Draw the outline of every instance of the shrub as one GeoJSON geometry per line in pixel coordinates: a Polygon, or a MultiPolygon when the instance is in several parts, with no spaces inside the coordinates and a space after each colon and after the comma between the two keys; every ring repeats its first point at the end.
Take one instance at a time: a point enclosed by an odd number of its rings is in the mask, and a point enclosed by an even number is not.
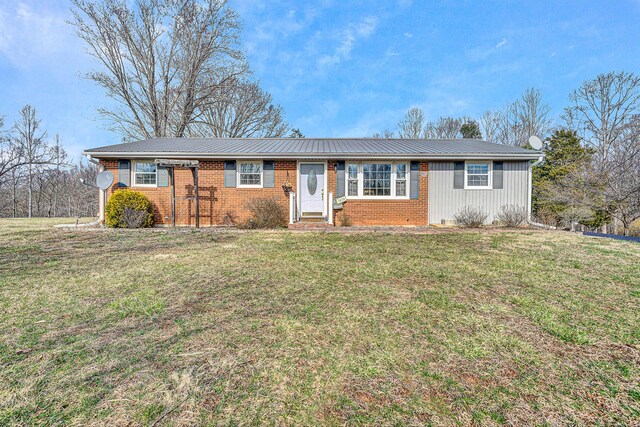
{"type": "Polygon", "coordinates": [[[486,220],[488,216],[485,212],[478,208],[475,208],[470,206],[466,206],[457,212],[454,217],[458,225],[462,227],[469,228],[477,228],[483,225],[486,220]]]}
{"type": "Polygon", "coordinates": [[[225,212],[225,214],[222,219],[222,224],[226,226],[234,226],[238,224],[238,218],[235,212],[230,210],[225,212]]]}
{"type": "Polygon", "coordinates": [[[249,200],[245,206],[251,213],[252,216],[242,224],[242,228],[253,229],[260,229],[283,228],[287,226],[287,219],[288,211],[274,198],[255,198],[249,200]]]}
{"type": "Polygon", "coordinates": [[[503,205],[500,211],[497,216],[497,219],[507,227],[519,227],[527,222],[528,216],[528,212],[526,208],[522,206],[510,205],[503,205]]]}
{"type": "Polygon", "coordinates": [[[569,206],[561,212],[560,216],[562,224],[565,229],[575,230],[575,226],[581,222],[589,219],[591,215],[591,211],[587,208],[579,207],[569,206]]]}
{"type": "Polygon", "coordinates": [[[546,207],[542,207],[537,209],[537,211],[534,216],[534,221],[547,226],[553,227],[557,226],[559,219],[558,215],[555,211],[550,208],[546,207]]]}
{"type": "Polygon", "coordinates": [[[130,228],[149,227],[153,225],[153,207],[149,199],[144,194],[128,189],[123,189],[115,192],[109,199],[105,208],[105,222],[107,226],[115,228],[130,228]]]}
{"type": "Polygon", "coordinates": [[[352,222],[351,218],[347,215],[344,214],[340,216],[340,226],[343,227],[349,227],[353,225],[352,222]]]}

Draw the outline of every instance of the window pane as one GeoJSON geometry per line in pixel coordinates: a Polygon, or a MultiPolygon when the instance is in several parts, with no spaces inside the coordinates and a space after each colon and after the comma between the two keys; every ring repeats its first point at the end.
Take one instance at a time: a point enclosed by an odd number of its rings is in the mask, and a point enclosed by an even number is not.
{"type": "Polygon", "coordinates": [[[406,175],[406,164],[397,164],[396,167],[396,178],[400,180],[401,179],[405,179],[406,175]]]}
{"type": "Polygon", "coordinates": [[[136,162],[135,165],[135,171],[138,172],[144,172],[155,173],[156,171],[156,167],[155,163],[149,162],[136,162]]]}
{"type": "Polygon", "coordinates": [[[363,164],[363,196],[391,196],[391,172],[392,164],[363,164]]]}
{"type": "Polygon", "coordinates": [[[358,194],[358,181],[356,180],[349,180],[348,183],[348,196],[357,196],[358,194]]]}
{"type": "Polygon", "coordinates": [[[260,173],[261,171],[261,164],[259,163],[240,163],[240,173],[260,173]]]}
{"type": "Polygon", "coordinates": [[[404,180],[397,180],[396,183],[396,196],[402,197],[406,196],[406,181],[404,180]]]}
{"type": "Polygon", "coordinates": [[[135,176],[135,183],[138,185],[155,185],[156,183],[156,174],[154,173],[137,173],[136,171],[135,176]]]}
{"type": "Polygon", "coordinates": [[[488,175],[468,175],[467,185],[470,186],[477,186],[484,187],[488,186],[488,175]]]}
{"type": "Polygon", "coordinates": [[[470,174],[488,174],[488,170],[489,168],[488,164],[471,164],[467,165],[467,173],[470,174]]]}
{"type": "Polygon", "coordinates": [[[349,164],[348,167],[348,178],[351,179],[357,179],[357,175],[358,169],[357,164],[349,164]]]}
{"type": "Polygon", "coordinates": [[[243,185],[260,185],[261,183],[261,175],[259,174],[241,174],[240,177],[240,184],[243,185]]]}

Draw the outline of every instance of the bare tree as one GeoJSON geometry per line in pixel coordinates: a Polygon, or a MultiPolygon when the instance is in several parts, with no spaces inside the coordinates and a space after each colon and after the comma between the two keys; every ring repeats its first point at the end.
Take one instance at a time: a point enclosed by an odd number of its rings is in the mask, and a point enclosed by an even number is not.
{"type": "Polygon", "coordinates": [[[391,139],[395,138],[395,134],[392,130],[386,129],[385,130],[381,132],[377,132],[372,135],[371,138],[378,139],[391,139]]]}
{"type": "Polygon", "coordinates": [[[471,121],[471,119],[467,117],[456,118],[450,117],[440,117],[437,122],[430,122],[426,124],[424,131],[424,138],[445,139],[457,139],[462,137],[461,128],[463,124],[471,121]]]}
{"type": "Polygon", "coordinates": [[[15,142],[7,133],[3,128],[4,126],[4,117],[0,116],[0,188],[2,188],[10,178],[10,174],[16,169],[25,164],[22,154],[15,142]]]}
{"type": "Polygon", "coordinates": [[[245,73],[247,68],[238,45],[240,26],[237,14],[228,7],[225,0],[132,0],[71,0],[75,6],[72,23],[76,28],[78,36],[86,42],[90,54],[102,64],[104,70],[90,73],[87,77],[106,89],[108,95],[117,101],[117,106],[101,109],[100,113],[111,123],[113,128],[129,140],[171,136],[183,137],[190,126],[202,116],[214,102],[221,88],[227,82],[245,73]]]}
{"type": "MultiPolygon", "coordinates": [[[[527,145],[529,137],[535,135],[544,138],[552,128],[552,121],[549,116],[550,108],[543,100],[539,90],[529,87],[519,99],[508,105],[498,113],[496,122],[494,142],[510,145],[522,147],[527,145]]],[[[486,125],[491,127],[493,118],[489,116],[485,119],[488,123],[486,125]]]]}
{"type": "Polygon", "coordinates": [[[52,161],[50,166],[47,170],[43,170],[40,175],[43,181],[40,187],[40,195],[47,201],[47,217],[57,217],[58,201],[62,194],[61,194],[67,184],[64,169],[69,166],[68,156],[61,144],[61,139],[58,133],[54,138],[54,145],[51,147],[52,151],[52,161]]]}
{"type": "Polygon", "coordinates": [[[229,137],[233,138],[248,137],[283,137],[289,129],[289,125],[285,120],[281,106],[273,104],[271,95],[265,91],[255,82],[239,81],[233,80],[220,89],[218,94],[207,106],[203,111],[196,124],[191,127],[188,134],[206,137],[229,137]]]}
{"type": "Polygon", "coordinates": [[[621,73],[610,72],[605,74],[600,74],[595,79],[583,82],[581,86],[570,94],[571,105],[565,109],[564,118],[570,128],[577,129],[584,141],[594,147],[603,160],[607,159],[613,146],[622,136],[628,123],[632,117],[640,111],[640,78],[632,73],[620,72],[621,73]]]}
{"type": "Polygon", "coordinates": [[[423,111],[419,108],[415,107],[409,110],[404,117],[398,124],[398,133],[400,138],[409,139],[424,138],[424,130],[425,120],[423,111]]]}
{"type": "Polygon", "coordinates": [[[482,135],[484,135],[485,141],[492,142],[498,142],[497,139],[498,130],[500,122],[500,113],[496,111],[492,111],[488,110],[483,113],[478,119],[478,121],[482,135]]]}
{"type": "Polygon", "coordinates": [[[57,134],[52,143],[47,143],[45,131],[41,129],[41,122],[32,106],[28,105],[21,109],[19,118],[8,132],[3,131],[1,124],[5,120],[0,115],[0,217],[45,216],[95,216],[97,211],[97,200],[93,189],[81,184],[79,179],[83,178],[90,182],[95,180],[97,169],[96,165],[72,165],[62,145],[61,138],[57,134]]]}
{"type": "Polygon", "coordinates": [[[617,229],[618,222],[622,223],[626,235],[632,222],[640,217],[640,77],[628,72],[609,73],[597,75],[595,79],[583,82],[581,86],[570,95],[571,106],[565,109],[564,118],[568,125],[576,128],[585,144],[593,148],[595,152],[592,164],[578,177],[572,180],[572,185],[566,185],[573,191],[567,192],[573,196],[578,195],[579,202],[591,208],[606,212],[614,219],[614,230],[617,229]]]}
{"type": "Polygon", "coordinates": [[[39,165],[51,164],[53,157],[52,151],[45,141],[46,132],[40,129],[41,120],[37,118],[36,110],[31,105],[27,105],[21,109],[19,120],[14,124],[13,129],[15,133],[14,140],[14,147],[18,154],[18,159],[17,164],[26,165],[27,169],[26,177],[27,181],[27,207],[28,217],[32,218],[33,198],[33,187],[34,173],[39,165]]]}
{"type": "Polygon", "coordinates": [[[525,142],[520,142],[519,146],[526,145],[530,136],[535,135],[544,139],[552,127],[552,121],[549,116],[551,110],[550,106],[543,101],[542,96],[539,90],[534,88],[528,88],[524,93],[521,98],[515,101],[516,118],[522,127],[526,138],[525,142]]]}

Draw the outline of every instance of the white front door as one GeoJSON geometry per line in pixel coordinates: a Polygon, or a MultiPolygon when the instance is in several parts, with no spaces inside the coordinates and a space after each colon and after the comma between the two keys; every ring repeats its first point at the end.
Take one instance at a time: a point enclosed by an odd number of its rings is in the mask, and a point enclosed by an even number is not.
{"type": "Polygon", "coordinates": [[[300,163],[300,187],[299,191],[300,203],[300,212],[302,216],[316,215],[320,216],[324,215],[325,177],[325,163],[300,163]]]}

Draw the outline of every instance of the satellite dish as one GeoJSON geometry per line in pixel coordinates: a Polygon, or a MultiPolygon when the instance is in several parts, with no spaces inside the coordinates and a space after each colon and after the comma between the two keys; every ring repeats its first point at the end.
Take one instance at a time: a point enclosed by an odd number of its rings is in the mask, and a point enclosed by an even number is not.
{"type": "Polygon", "coordinates": [[[112,172],[108,171],[103,171],[98,174],[96,178],[96,186],[102,190],[107,190],[112,185],[114,180],[114,176],[112,172]]]}
{"type": "Polygon", "coordinates": [[[543,144],[540,138],[534,135],[532,135],[531,137],[530,135],[529,142],[530,146],[535,150],[539,150],[542,148],[543,144]]]}

